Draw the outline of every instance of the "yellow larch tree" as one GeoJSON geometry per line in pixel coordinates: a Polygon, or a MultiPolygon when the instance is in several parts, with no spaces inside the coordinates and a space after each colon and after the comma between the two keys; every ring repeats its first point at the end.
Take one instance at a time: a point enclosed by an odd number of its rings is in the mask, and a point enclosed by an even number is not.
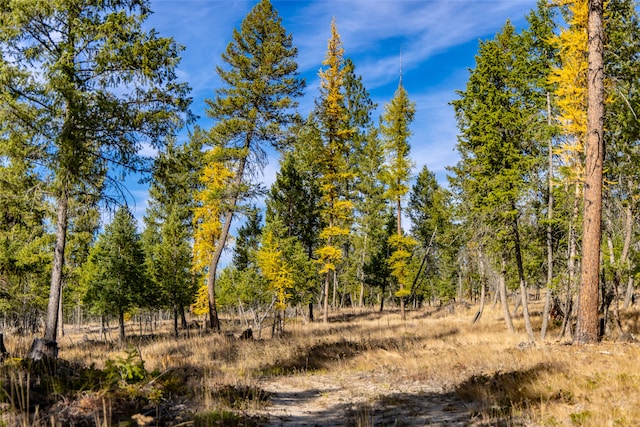
{"type": "MultiPolygon", "coordinates": [[[[201,189],[194,194],[196,205],[193,218],[194,225],[193,270],[197,272],[203,271],[209,268],[221,236],[223,225],[222,218],[228,209],[226,201],[229,184],[235,175],[226,163],[223,154],[225,149],[218,146],[213,148],[204,155],[204,166],[200,178],[201,189]]],[[[205,314],[216,310],[215,303],[215,295],[210,287],[205,283],[198,289],[194,310],[195,314],[205,314]]]]}
{"type": "Polygon", "coordinates": [[[283,325],[287,299],[291,298],[291,291],[294,286],[294,281],[292,268],[286,260],[278,238],[272,230],[268,229],[263,234],[261,245],[256,254],[256,258],[257,264],[263,276],[267,281],[271,290],[275,292],[277,300],[276,305],[276,322],[279,335],[282,336],[284,331],[283,325]]]}
{"type": "Polygon", "coordinates": [[[556,5],[566,9],[567,25],[552,41],[559,50],[560,65],[552,70],[549,79],[551,84],[555,85],[555,100],[558,112],[558,119],[564,139],[553,151],[560,163],[559,189],[567,193],[563,199],[569,201],[567,279],[569,294],[576,285],[577,277],[576,271],[578,240],[578,226],[580,222],[580,209],[582,200],[584,173],[584,155],[587,127],[587,71],[588,67],[587,54],[587,23],[588,13],[587,0],[554,0],[556,5]]]}
{"type": "Polygon", "coordinates": [[[322,216],[326,225],[319,236],[324,243],[316,252],[320,266],[319,274],[324,275],[324,293],[323,322],[328,322],[329,289],[332,279],[336,287],[338,265],[342,259],[341,241],[350,234],[348,222],[353,213],[353,203],[345,197],[347,183],[354,178],[354,173],[349,171],[347,159],[350,151],[349,140],[353,133],[352,129],[348,128],[348,115],[344,103],[344,77],[345,73],[343,57],[344,49],[334,19],[331,24],[331,37],[328,42],[327,54],[323,64],[326,68],[319,72],[321,96],[316,105],[315,114],[318,120],[322,144],[318,154],[318,161],[321,168],[322,216]]]}

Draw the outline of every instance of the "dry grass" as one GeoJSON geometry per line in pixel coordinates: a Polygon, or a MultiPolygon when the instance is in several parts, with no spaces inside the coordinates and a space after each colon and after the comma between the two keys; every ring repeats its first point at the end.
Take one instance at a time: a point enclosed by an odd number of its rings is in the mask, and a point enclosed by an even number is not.
{"type": "MultiPolygon", "coordinates": [[[[190,337],[172,338],[169,333],[143,338],[132,337],[131,344],[138,349],[148,371],[163,373],[170,370],[195,373],[190,381],[199,411],[215,411],[222,407],[247,414],[258,413],[269,405],[269,394],[261,389],[261,382],[300,377],[328,376],[338,372],[342,381],[348,381],[349,376],[387,375],[390,381],[422,385],[441,397],[454,396],[469,404],[471,420],[477,425],[529,425],[634,426],[640,419],[640,346],[635,343],[604,342],[594,346],[574,346],[554,340],[559,332],[551,328],[547,342],[527,343],[520,318],[515,319],[519,334],[508,334],[498,310],[487,309],[479,323],[470,324],[477,308],[458,306],[453,314],[443,309],[428,308],[410,312],[406,322],[401,322],[397,313],[370,313],[350,311],[335,315],[329,324],[288,321],[286,338],[247,341],[196,331],[190,337]]],[[[110,344],[81,340],[82,334],[71,333],[60,340],[62,359],[104,368],[106,360],[124,356],[125,352],[110,344]]],[[[382,388],[377,393],[377,401],[355,407],[353,425],[373,425],[372,406],[392,405],[397,396],[387,396],[382,388]]],[[[12,354],[26,354],[30,337],[7,337],[6,344],[12,354]]],[[[625,327],[628,333],[638,333],[640,311],[625,312],[625,327]]],[[[531,311],[540,311],[535,303],[531,311]]]]}

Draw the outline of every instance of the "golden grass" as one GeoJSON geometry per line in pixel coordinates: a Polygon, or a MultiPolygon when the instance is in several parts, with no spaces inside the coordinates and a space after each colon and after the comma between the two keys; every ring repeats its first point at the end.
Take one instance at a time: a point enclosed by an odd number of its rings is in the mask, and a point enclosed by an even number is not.
{"type": "MultiPolygon", "coordinates": [[[[161,373],[173,369],[198,371],[194,384],[201,389],[194,393],[203,409],[216,411],[222,389],[235,404],[228,405],[249,413],[264,406],[268,396],[261,394],[259,382],[265,378],[323,375],[339,372],[344,376],[366,373],[388,374],[390,379],[422,384],[439,393],[452,393],[473,406],[477,425],[530,425],[631,426],[640,424],[640,348],[637,343],[603,342],[597,345],[573,346],[556,340],[558,331],[551,328],[547,342],[527,343],[521,318],[514,319],[520,333],[508,334],[497,308],[488,307],[479,323],[470,324],[477,307],[458,306],[453,313],[431,307],[409,312],[407,322],[400,321],[398,313],[361,312],[352,310],[334,315],[329,324],[288,321],[285,338],[245,341],[200,331],[192,332],[190,337],[172,338],[168,331],[153,338],[131,338],[131,344],[139,350],[147,370],[161,373]]],[[[60,340],[60,358],[102,368],[107,360],[123,357],[124,351],[110,344],[81,341],[82,332],[71,332],[60,340]]],[[[5,341],[12,354],[26,354],[31,338],[10,336],[5,341]]],[[[625,312],[625,329],[630,333],[638,333],[640,311],[625,312]]],[[[369,425],[370,417],[368,406],[363,406],[355,424],[369,425]]],[[[538,302],[531,307],[534,313],[539,311],[538,302]]],[[[539,319],[534,318],[534,325],[539,325],[539,319]]],[[[238,337],[240,329],[233,331],[238,337]]]]}

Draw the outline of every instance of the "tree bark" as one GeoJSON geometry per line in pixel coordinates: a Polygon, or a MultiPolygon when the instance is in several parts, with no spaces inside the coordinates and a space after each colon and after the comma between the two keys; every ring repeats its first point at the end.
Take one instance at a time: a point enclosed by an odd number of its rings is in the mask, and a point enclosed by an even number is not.
{"type": "Polygon", "coordinates": [[[634,279],[632,275],[628,280],[627,287],[625,295],[625,299],[623,307],[623,309],[628,309],[632,303],[634,291],[634,279]]]}
{"type": "Polygon", "coordinates": [[[324,283],[324,288],[323,292],[324,296],[323,303],[323,323],[328,323],[329,305],[329,300],[330,278],[330,272],[326,272],[325,274],[324,283]]]}
{"type": "Polygon", "coordinates": [[[517,220],[513,220],[513,224],[514,240],[516,261],[519,279],[520,290],[524,321],[526,330],[530,341],[535,341],[534,333],[531,325],[528,307],[528,294],[524,272],[520,241],[518,224],[517,220]]]}
{"type": "Polygon", "coordinates": [[[119,318],[119,344],[122,348],[124,346],[126,338],[125,331],[124,310],[119,310],[118,316],[119,318]]]}
{"type": "Polygon", "coordinates": [[[501,269],[498,282],[498,290],[499,288],[500,299],[507,328],[511,333],[515,333],[515,329],[512,320],[508,305],[507,295],[506,280],[506,257],[503,255],[501,263],[501,269]]]}
{"type": "MultiPolygon", "coordinates": [[[[54,357],[57,355],[57,343],[56,345],[59,309],[61,296],[66,238],[68,223],[68,194],[66,190],[63,190],[57,200],[57,216],[56,239],[51,279],[46,321],[45,322],[44,345],[32,345],[32,351],[47,351],[47,356],[54,357]]],[[[41,355],[35,358],[41,358],[41,355]]]]}
{"type": "MultiPolygon", "coordinates": [[[[553,151],[552,138],[549,138],[548,145],[548,210],[547,215],[548,223],[546,231],[547,249],[547,281],[545,298],[540,336],[542,341],[545,341],[548,324],[552,293],[553,267],[553,239],[551,221],[553,218],[553,207],[554,203],[553,192],[553,151]]],[[[548,125],[551,126],[551,106],[550,95],[547,91],[547,107],[548,125]]]]}
{"type": "MultiPolygon", "coordinates": [[[[216,305],[215,288],[217,268],[229,234],[235,208],[240,197],[240,187],[244,179],[244,174],[247,161],[247,156],[241,158],[238,167],[237,174],[234,181],[235,188],[229,209],[225,216],[225,222],[209,268],[209,274],[207,282],[209,301],[209,327],[220,333],[220,324],[216,305]]],[[[245,138],[244,148],[248,153],[253,136],[250,131],[245,138]]]]}
{"type": "Polygon", "coordinates": [[[604,66],[603,53],[604,49],[603,0],[589,0],[588,31],[588,62],[587,85],[588,99],[584,209],[581,274],[581,281],[576,333],[573,342],[578,344],[595,343],[598,339],[598,296],[602,210],[602,199],[604,148],[604,66]]]}

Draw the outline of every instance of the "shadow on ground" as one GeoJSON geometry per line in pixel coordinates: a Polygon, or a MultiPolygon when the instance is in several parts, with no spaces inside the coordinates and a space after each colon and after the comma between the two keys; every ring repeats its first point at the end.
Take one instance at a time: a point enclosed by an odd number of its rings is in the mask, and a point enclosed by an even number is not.
{"type": "Polygon", "coordinates": [[[266,426],[282,426],[286,425],[330,427],[335,426],[416,426],[432,425],[463,426],[524,426],[529,424],[522,414],[521,409],[539,405],[543,401],[547,401],[550,397],[537,394],[533,386],[542,373],[560,369],[552,364],[540,364],[528,369],[509,372],[500,372],[493,375],[474,375],[450,391],[428,391],[429,383],[424,388],[409,392],[395,392],[379,395],[373,400],[360,398],[356,400],[341,399],[338,404],[330,404],[323,398],[336,390],[329,390],[310,389],[299,392],[273,392],[270,397],[271,406],[266,409],[270,414],[266,426]]]}
{"type": "Polygon", "coordinates": [[[385,339],[373,339],[358,341],[352,341],[345,339],[340,339],[336,341],[317,344],[308,348],[301,348],[294,357],[276,361],[275,363],[264,366],[259,370],[265,375],[291,375],[316,371],[329,368],[339,362],[349,360],[363,353],[374,350],[401,351],[424,340],[423,338],[399,336],[385,339]]]}

